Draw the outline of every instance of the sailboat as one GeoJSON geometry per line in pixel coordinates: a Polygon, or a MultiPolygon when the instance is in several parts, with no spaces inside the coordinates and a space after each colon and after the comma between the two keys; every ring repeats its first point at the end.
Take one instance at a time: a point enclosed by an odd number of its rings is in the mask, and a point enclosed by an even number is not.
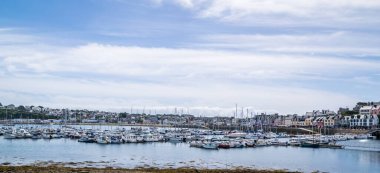
{"type": "MultiPolygon", "coordinates": [[[[314,132],[313,132],[313,136],[312,140],[310,140],[302,141],[300,145],[302,147],[314,148],[318,148],[320,147],[320,143],[315,140],[315,136],[314,132]]],[[[311,127],[313,128],[313,126],[311,127]]],[[[313,131],[315,130],[311,130],[313,131]]]]}
{"type": "MultiPolygon", "coordinates": [[[[14,124],[12,122],[12,115],[11,118],[8,122],[7,120],[7,123],[3,126],[14,126],[14,124]]],[[[7,107],[5,107],[6,113],[6,118],[8,118],[7,109],[7,107]]]]}

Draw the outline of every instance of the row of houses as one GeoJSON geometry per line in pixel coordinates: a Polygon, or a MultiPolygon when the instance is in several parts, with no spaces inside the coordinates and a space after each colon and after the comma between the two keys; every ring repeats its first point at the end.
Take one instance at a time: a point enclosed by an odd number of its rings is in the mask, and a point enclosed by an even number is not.
{"type": "MultiPolygon", "coordinates": [[[[258,115],[252,118],[248,118],[244,121],[240,120],[231,120],[233,126],[235,121],[239,126],[279,126],[296,127],[294,126],[303,127],[312,127],[312,126],[321,128],[326,127],[332,128],[335,127],[358,128],[370,128],[379,126],[380,110],[380,103],[373,104],[373,102],[367,104],[361,103],[355,107],[358,110],[352,110],[345,108],[339,109],[338,114],[330,110],[317,110],[305,113],[305,115],[301,116],[295,114],[293,115],[286,115],[284,116],[276,114],[268,115],[264,114],[258,115]],[[349,111],[357,113],[352,114],[348,115],[344,113],[349,111]]],[[[218,124],[222,124],[219,121],[218,124]]],[[[226,125],[229,123],[223,123],[226,125]]]]}
{"type": "Polygon", "coordinates": [[[361,107],[360,109],[359,107],[359,114],[347,116],[344,116],[342,123],[343,124],[350,127],[372,127],[379,126],[380,107],[380,103],[377,103],[373,104],[373,103],[361,107]]]}
{"type": "Polygon", "coordinates": [[[379,126],[380,110],[380,104],[378,105],[371,105],[363,106],[358,109],[358,114],[348,115],[336,114],[332,111],[315,111],[305,114],[305,116],[295,116],[297,115],[289,116],[289,115],[283,118],[282,124],[276,124],[274,125],[293,126],[306,126],[329,127],[362,127],[367,128],[379,126]]]}
{"type": "Polygon", "coordinates": [[[28,112],[38,112],[57,117],[64,122],[75,123],[79,122],[86,123],[115,123],[138,124],[180,125],[205,126],[245,126],[249,127],[256,126],[288,126],[309,127],[313,126],[322,128],[323,127],[363,127],[368,128],[380,125],[379,124],[380,108],[380,103],[373,102],[367,103],[360,102],[351,110],[348,108],[342,108],[338,110],[338,114],[330,110],[315,110],[310,112],[306,112],[302,117],[296,114],[289,115],[269,114],[264,113],[257,115],[243,118],[229,117],[198,117],[188,114],[157,114],[153,115],[121,113],[98,111],[59,109],[55,109],[45,108],[41,106],[20,106],[10,105],[6,106],[6,109],[16,109],[28,112]],[[348,114],[347,112],[352,112],[348,114]]]}

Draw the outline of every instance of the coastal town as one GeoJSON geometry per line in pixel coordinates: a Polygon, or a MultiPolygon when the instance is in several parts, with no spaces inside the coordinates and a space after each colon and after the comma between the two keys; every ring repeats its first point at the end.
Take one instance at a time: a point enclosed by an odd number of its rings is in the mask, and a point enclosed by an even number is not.
{"type": "MultiPolygon", "coordinates": [[[[302,116],[295,115],[263,114],[243,117],[243,108],[241,117],[236,117],[238,109],[236,105],[234,117],[199,117],[188,114],[135,114],[81,110],[57,109],[51,109],[40,106],[17,106],[12,105],[2,106],[5,111],[5,117],[3,110],[1,115],[5,118],[0,129],[0,135],[9,140],[16,139],[61,139],[70,138],[82,143],[114,144],[135,143],[151,143],[155,142],[188,143],[190,147],[211,149],[247,148],[269,146],[290,146],[314,148],[324,148],[341,149],[345,147],[364,148],[359,145],[350,145],[336,142],[365,139],[379,139],[379,124],[380,102],[359,102],[353,109],[341,108],[336,112],[327,110],[307,112],[302,116]]],[[[368,150],[379,150],[378,146],[363,146],[368,150]]]]}
{"type": "Polygon", "coordinates": [[[236,108],[235,112],[231,112],[231,116],[197,116],[181,111],[177,111],[177,107],[172,113],[162,114],[143,113],[125,112],[114,112],[83,110],[57,109],[49,108],[41,106],[24,106],[22,105],[16,106],[12,104],[6,105],[0,104],[0,124],[47,124],[51,123],[56,124],[108,124],[131,125],[159,126],[174,127],[185,127],[202,128],[226,130],[254,130],[275,127],[300,127],[322,129],[333,129],[337,128],[344,129],[368,129],[379,128],[380,106],[380,102],[358,102],[354,108],[339,108],[339,110],[314,110],[301,115],[294,114],[290,115],[282,115],[277,113],[271,114],[262,113],[253,115],[247,111],[245,112],[244,108],[236,108]]]}

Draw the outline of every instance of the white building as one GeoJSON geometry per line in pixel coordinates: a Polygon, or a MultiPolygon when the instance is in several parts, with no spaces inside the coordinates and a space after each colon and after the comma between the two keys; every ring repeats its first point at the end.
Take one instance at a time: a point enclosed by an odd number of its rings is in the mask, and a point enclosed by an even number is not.
{"type": "Polygon", "coordinates": [[[284,125],[287,126],[287,127],[292,126],[293,117],[291,116],[286,116],[284,120],[284,125]]]}
{"type": "Polygon", "coordinates": [[[348,122],[349,122],[350,127],[368,127],[377,126],[379,123],[379,119],[377,115],[355,115],[353,116],[345,116],[345,120],[348,122]]]}
{"type": "Polygon", "coordinates": [[[372,112],[373,106],[364,106],[359,109],[359,114],[362,115],[370,115],[372,112]]]}

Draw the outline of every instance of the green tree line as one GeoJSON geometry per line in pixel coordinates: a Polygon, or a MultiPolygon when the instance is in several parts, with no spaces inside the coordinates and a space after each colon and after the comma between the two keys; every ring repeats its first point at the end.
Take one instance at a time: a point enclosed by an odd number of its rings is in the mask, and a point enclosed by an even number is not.
{"type": "Polygon", "coordinates": [[[11,119],[18,119],[22,118],[27,119],[59,119],[59,117],[54,116],[50,115],[47,115],[43,113],[33,113],[25,111],[19,110],[20,109],[10,110],[0,109],[0,120],[11,119]]]}

